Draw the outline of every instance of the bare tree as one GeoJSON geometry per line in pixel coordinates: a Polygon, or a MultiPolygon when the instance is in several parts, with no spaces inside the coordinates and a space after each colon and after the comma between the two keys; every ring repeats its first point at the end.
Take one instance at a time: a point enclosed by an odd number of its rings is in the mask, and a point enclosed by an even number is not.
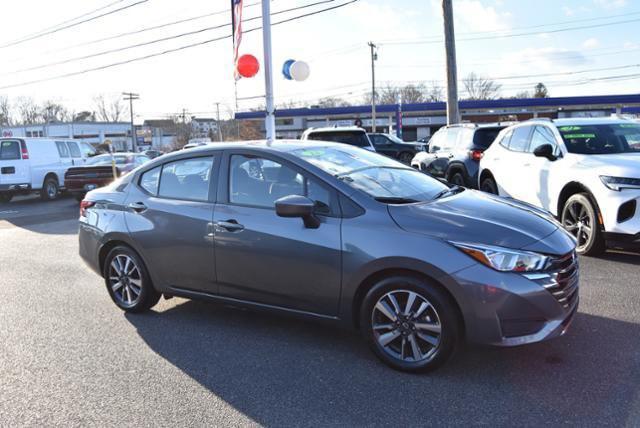
{"type": "Polygon", "coordinates": [[[8,98],[5,96],[0,96],[0,125],[5,126],[10,126],[12,123],[12,118],[11,105],[8,98]]]}
{"type": "Polygon", "coordinates": [[[344,107],[352,105],[347,101],[341,98],[328,96],[329,97],[323,97],[313,104],[321,108],[344,107]]]}
{"type": "Polygon", "coordinates": [[[72,120],[75,122],[88,122],[95,121],[95,113],[90,111],[82,111],[80,112],[79,112],[74,115],[72,120]]]}
{"type": "Polygon", "coordinates": [[[444,92],[444,88],[436,82],[434,81],[426,88],[425,95],[425,101],[430,102],[440,102],[445,100],[444,92]]]}
{"type": "Polygon", "coordinates": [[[531,93],[528,91],[522,91],[517,93],[511,98],[520,99],[524,99],[531,98],[531,93]]]}
{"type": "Polygon", "coordinates": [[[58,122],[67,121],[70,115],[67,109],[63,105],[50,100],[44,102],[41,108],[41,116],[44,122],[58,122]]]}
{"type": "Polygon", "coordinates": [[[479,76],[472,72],[462,80],[467,94],[467,99],[474,100],[488,100],[497,98],[499,96],[501,85],[490,79],[485,77],[479,76]]]}
{"type": "Polygon", "coordinates": [[[41,109],[34,100],[28,97],[22,97],[17,100],[16,106],[19,118],[19,122],[23,124],[39,124],[43,123],[43,118],[41,109]]]}
{"type": "Polygon", "coordinates": [[[549,96],[548,90],[546,86],[542,83],[540,82],[535,86],[534,91],[534,97],[537,98],[548,98],[549,96]]]}
{"type": "Polygon", "coordinates": [[[94,101],[96,109],[96,116],[98,120],[106,122],[116,122],[124,120],[126,115],[128,112],[128,108],[126,104],[119,96],[115,96],[108,99],[102,94],[95,97],[94,101]]]}

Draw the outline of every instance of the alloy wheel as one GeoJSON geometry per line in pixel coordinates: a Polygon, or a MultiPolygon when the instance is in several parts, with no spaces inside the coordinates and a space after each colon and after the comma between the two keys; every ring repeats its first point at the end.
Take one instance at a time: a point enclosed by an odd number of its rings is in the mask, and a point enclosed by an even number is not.
{"type": "Polygon", "coordinates": [[[54,182],[49,181],[47,184],[46,189],[47,194],[50,199],[52,199],[56,197],[57,193],[57,187],[54,182]]]}
{"type": "Polygon", "coordinates": [[[108,281],[114,296],[124,307],[131,307],[137,304],[140,299],[142,290],[142,277],[141,272],[135,261],[127,255],[119,254],[112,259],[109,269],[109,276],[108,281]]]}
{"type": "Polygon", "coordinates": [[[383,295],[372,309],[372,328],[375,340],[385,353],[394,358],[406,362],[412,363],[429,361],[433,359],[437,353],[441,340],[442,328],[439,316],[434,306],[423,296],[416,292],[408,290],[394,290],[383,295]]]}
{"type": "Polygon", "coordinates": [[[594,232],[594,221],[585,205],[579,201],[573,201],[564,208],[563,223],[564,228],[575,237],[577,241],[577,248],[581,249],[587,246],[594,232]]]}

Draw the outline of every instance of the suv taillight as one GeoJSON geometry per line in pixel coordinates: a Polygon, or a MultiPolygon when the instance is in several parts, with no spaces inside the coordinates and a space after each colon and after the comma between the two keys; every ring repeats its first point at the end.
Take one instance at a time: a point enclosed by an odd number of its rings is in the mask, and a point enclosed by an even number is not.
{"type": "Polygon", "coordinates": [[[85,217],[86,215],[86,210],[89,208],[93,207],[95,204],[95,202],[94,201],[82,200],[80,203],[80,215],[81,217],[85,217]]]}
{"type": "Polygon", "coordinates": [[[21,153],[22,159],[27,160],[29,159],[29,155],[28,150],[24,141],[22,141],[20,142],[21,148],[21,153]]]}
{"type": "Polygon", "coordinates": [[[482,159],[483,155],[483,151],[479,150],[471,150],[469,153],[470,160],[471,159],[475,161],[479,161],[482,159]]]}

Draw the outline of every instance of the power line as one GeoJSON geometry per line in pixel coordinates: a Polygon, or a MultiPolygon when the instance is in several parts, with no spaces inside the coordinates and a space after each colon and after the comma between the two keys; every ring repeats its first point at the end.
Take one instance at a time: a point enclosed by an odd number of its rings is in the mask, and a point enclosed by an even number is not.
{"type": "MultiPolygon", "coordinates": [[[[66,64],[74,62],[106,55],[159,43],[180,38],[186,37],[230,26],[230,22],[213,26],[162,38],[118,48],[111,49],[86,55],[53,62],[41,65],[0,73],[0,75],[8,75],[37,70],[54,66],[66,64]]],[[[291,12],[333,2],[337,0],[323,0],[317,2],[275,12],[271,14],[273,16],[291,12]]],[[[243,20],[246,22],[257,20],[262,18],[258,16],[243,20]]]]}
{"type": "MultiPolygon", "coordinates": [[[[9,85],[1,86],[0,89],[6,89],[25,86],[85,74],[96,71],[99,71],[119,66],[141,61],[188,49],[205,45],[218,41],[231,38],[231,34],[211,39],[184,45],[179,47],[121,61],[101,66],[55,76],[9,85]]],[[[279,25],[293,21],[344,7],[359,1],[360,0],[350,0],[350,1],[334,6],[300,15],[273,23],[272,26],[279,25]]],[[[244,31],[245,34],[263,29],[259,26],[244,31]]]]}
{"type": "Polygon", "coordinates": [[[136,2],[102,14],[76,22],[38,34],[16,41],[4,45],[0,45],[0,49],[1,49],[21,44],[52,34],[71,28],[105,17],[111,15],[118,13],[131,8],[148,2],[150,0],[140,0],[136,2]]]}

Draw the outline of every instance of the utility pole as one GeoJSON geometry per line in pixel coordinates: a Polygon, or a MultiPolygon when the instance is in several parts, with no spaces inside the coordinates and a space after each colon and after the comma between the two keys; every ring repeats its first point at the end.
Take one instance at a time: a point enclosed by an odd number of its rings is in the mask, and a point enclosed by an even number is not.
{"type": "Polygon", "coordinates": [[[221,143],[222,141],[222,133],[220,125],[220,109],[219,107],[220,103],[218,102],[216,102],[216,112],[217,110],[216,125],[218,134],[218,138],[221,143]]]}
{"type": "Polygon", "coordinates": [[[265,127],[266,131],[266,138],[268,142],[274,141],[276,137],[275,112],[273,89],[272,49],[271,34],[271,23],[270,0],[262,0],[262,16],[263,38],[264,60],[263,60],[265,72],[265,87],[266,109],[265,127]]]}
{"type": "Polygon", "coordinates": [[[130,92],[123,92],[122,94],[125,98],[122,100],[129,101],[130,107],[131,134],[132,144],[132,152],[138,152],[137,145],[137,138],[135,130],[134,120],[133,101],[140,99],[139,94],[134,93],[130,92]]]}
{"type": "Polygon", "coordinates": [[[451,125],[461,121],[458,102],[457,75],[456,53],[455,46],[455,35],[453,17],[453,11],[452,0],[442,0],[442,5],[444,22],[446,61],[447,85],[447,124],[451,125]]]}
{"type": "Polygon", "coordinates": [[[375,62],[377,59],[377,46],[373,42],[369,42],[368,44],[370,48],[371,52],[371,61],[372,83],[372,95],[371,99],[372,115],[372,132],[375,133],[376,131],[376,96],[375,73],[375,62]]]}

